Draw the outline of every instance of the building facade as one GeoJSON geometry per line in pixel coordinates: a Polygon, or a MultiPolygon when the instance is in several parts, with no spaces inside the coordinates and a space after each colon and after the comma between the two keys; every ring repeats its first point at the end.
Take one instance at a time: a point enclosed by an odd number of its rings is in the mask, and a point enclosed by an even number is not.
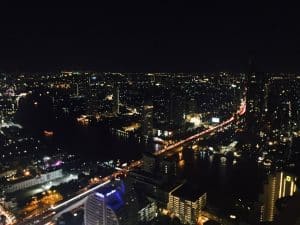
{"type": "Polygon", "coordinates": [[[41,174],[33,178],[28,179],[18,182],[12,184],[8,184],[5,188],[5,192],[9,193],[29,188],[36,185],[45,183],[50,181],[56,179],[63,177],[63,173],[62,169],[57,169],[59,170],[52,171],[47,173],[41,174]]]}
{"type": "Polygon", "coordinates": [[[153,134],[153,105],[151,104],[146,104],[148,105],[144,105],[142,111],[142,115],[143,119],[142,124],[142,135],[146,137],[151,137],[153,134]]]}
{"type": "Polygon", "coordinates": [[[269,176],[267,182],[264,186],[264,192],[260,197],[260,204],[259,208],[260,214],[260,222],[269,222],[274,221],[274,220],[276,213],[276,202],[278,199],[290,196],[293,196],[297,189],[296,183],[297,179],[295,176],[292,176],[283,172],[282,172],[270,175],[269,176]]]}
{"type": "Polygon", "coordinates": [[[201,214],[201,212],[204,208],[206,205],[207,193],[203,192],[197,192],[199,193],[194,192],[195,190],[190,189],[187,184],[184,184],[176,188],[169,193],[168,210],[176,217],[178,217],[183,224],[197,224],[198,219],[201,214]]]}
{"type": "Polygon", "coordinates": [[[85,225],[133,225],[137,224],[138,214],[138,209],[134,207],[136,207],[136,201],[134,196],[131,192],[131,188],[127,187],[125,191],[125,187],[124,182],[121,181],[117,182],[113,182],[102,188],[88,197],[85,203],[84,222],[85,225]]]}

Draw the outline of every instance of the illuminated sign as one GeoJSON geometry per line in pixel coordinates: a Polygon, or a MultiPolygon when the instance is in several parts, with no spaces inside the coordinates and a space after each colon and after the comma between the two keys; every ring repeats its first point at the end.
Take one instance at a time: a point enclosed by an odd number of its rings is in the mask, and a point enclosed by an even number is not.
{"type": "Polygon", "coordinates": [[[220,122],[220,118],[214,117],[212,117],[212,122],[215,123],[219,123],[220,122]]]}
{"type": "Polygon", "coordinates": [[[105,195],[108,196],[109,196],[116,192],[116,190],[113,190],[109,192],[105,195]]]}
{"type": "Polygon", "coordinates": [[[288,176],[286,177],[286,181],[291,182],[291,178],[292,177],[288,176]]]}
{"type": "Polygon", "coordinates": [[[157,133],[158,136],[161,136],[162,135],[162,131],[160,130],[158,130],[157,133]]]}

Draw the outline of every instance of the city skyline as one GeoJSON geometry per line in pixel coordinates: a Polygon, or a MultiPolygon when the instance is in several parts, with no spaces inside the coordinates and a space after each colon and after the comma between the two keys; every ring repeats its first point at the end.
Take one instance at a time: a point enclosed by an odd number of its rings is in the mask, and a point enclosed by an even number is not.
{"type": "MultiPolygon", "coordinates": [[[[86,220],[100,220],[118,224],[118,220],[136,224],[151,223],[156,225],[170,223],[203,224],[210,222],[233,225],[239,222],[245,222],[251,225],[266,221],[276,221],[285,202],[298,193],[299,181],[299,130],[300,76],[296,74],[228,73],[124,73],[64,71],[50,74],[20,73],[2,73],[0,95],[1,110],[0,137],[2,147],[0,157],[3,201],[0,209],[11,225],[17,220],[20,225],[36,222],[54,224],[64,221],[71,224],[86,220]],[[100,197],[115,193],[118,180],[125,182],[121,189],[126,192],[125,206],[114,212],[104,206],[100,197]],[[128,210],[131,206],[129,217],[120,212],[128,210]],[[82,208],[89,200],[93,202],[91,206],[82,208]],[[116,221],[115,213],[121,216],[116,221]],[[219,214],[213,209],[218,208],[219,214]]],[[[121,196],[117,191],[110,204],[114,205],[121,196]]]]}
{"type": "Polygon", "coordinates": [[[0,225],[264,225],[295,225],[299,223],[300,153],[300,67],[298,62],[300,49],[300,31],[297,16],[299,8],[292,6],[245,3],[241,5],[228,3],[195,5],[171,3],[167,1],[156,4],[130,4],[126,2],[117,5],[103,4],[97,7],[72,4],[58,7],[22,6],[4,9],[0,16],[0,219],[0,225]]]}

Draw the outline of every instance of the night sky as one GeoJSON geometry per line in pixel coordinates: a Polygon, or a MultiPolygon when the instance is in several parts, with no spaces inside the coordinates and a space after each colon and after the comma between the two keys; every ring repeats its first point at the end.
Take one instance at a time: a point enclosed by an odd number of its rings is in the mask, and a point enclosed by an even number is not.
{"type": "Polygon", "coordinates": [[[125,4],[114,6],[105,5],[94,7],[64,6],[60,8],[1,8],[0,19],[0,71],[52,71],[70,69],[109,71],[130,71],[134,72],[145,71],[157,72],[164,71],[184,72],[197,71],[201,72],[220,71],[246,71],[249,57],[254,58],[257,70],[264,71],[300,71],[300,20],[299,15],[300,9],[292,6],[287,7],[279,5],[222,5],[208,6],[176,5],[165,2],[154,5],[129,5],[125,4]]]}

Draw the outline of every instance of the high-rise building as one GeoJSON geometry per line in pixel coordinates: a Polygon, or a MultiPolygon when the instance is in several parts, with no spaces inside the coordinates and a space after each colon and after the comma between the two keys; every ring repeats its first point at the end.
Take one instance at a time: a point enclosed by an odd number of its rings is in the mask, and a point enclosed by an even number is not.
{"type": "Polygon", "coordinates": [[[184,116],[185,106],[186,102],[183,96],[179,95],[182,93],[173,92],[173,90],[170,94],[169,107],[169,123],[170,125],[174,125],[180,127],[181,127],[184,121],[184,116]]]}
{"type": "Polygon", "coordinates": [[[104,195],[101,193],[95,193],[88,197],[85,208],[85,225],[93,225],[97,224],[110,225],[118,225],[119,221],[117,216],[114,210],[113,206],[108,203],[109,199],[110,199],[108,194],[104,195]]]}
{"type": "Polygon", "coordinates": [[[194,113],[198,113],[197,106],[197,102],[195,98],[193,96],[187,103],[187,113],[191,114],[194,113]]]}
{"type": "Polygon", "coordinates": [[[143,136],[147,137],[151,137],[153,134],[153,105],[151,104],[146,104],[143,106],[142,113],[142,117],[143,121],[142,122],[142,132],[143,136]]]}
{"type": "Polygon", "coordinates": [[[135,196],[131,193],[131,189],[129,186],[125,191],[125,187],[124,182],[120,181],[118,182],[111,183],[92,194],[88,197],[85,206],[84,221],[85,225],[134,225],[137,223],[138,213],[138,209],[134,207],[136,206],[136,201],[135,196]]]}
{"type": "Polygon", "coordinates": [[[88,89],[87,100],[88,106],[87,104],[88,114],[91,115],[98,115],[101,110],[101,102],[99,97],[99,93],[101,89],[97,81],[96,76],[89,76],[88,79],[88,89]]]}
{"type": "Polygon", "coordinates": [[[14,96],[10,96],[6,95],[2,96],[0,94],[0,113],[1,111],[0,117],[0,121],[3,120],[11,120],[17,109],[17,105],[16,98],[14,96]]]}
{"type": "Polygon", "coordinates": [[[289,175],[283,172],[279,172],[281,173],[272,174],[268,176],[268,178],[267,182],[264,186],[264,192],[260,197],[260,220],[261,222],[265,222],[269,221],[270,222],[274,220],[276,213],[276,201],[281,198],[283,198],[289,196],[293,196],[297,189],[296,184],[297,178],[294,176],[289,175]]]}
{"type": "Polygon", "coordinates": [[[185,184],[179,186],[169,192],[168,210],[170,210],[173,215],[179,218],[182,223],[187,224],[197,224],[198,219],[201,214],[201,212],[204,208],[206,206],[206,202],[207,196],[206,192],[202,191],[197,188],[193,187],[192,184],[185,183],[185,184]]]}

